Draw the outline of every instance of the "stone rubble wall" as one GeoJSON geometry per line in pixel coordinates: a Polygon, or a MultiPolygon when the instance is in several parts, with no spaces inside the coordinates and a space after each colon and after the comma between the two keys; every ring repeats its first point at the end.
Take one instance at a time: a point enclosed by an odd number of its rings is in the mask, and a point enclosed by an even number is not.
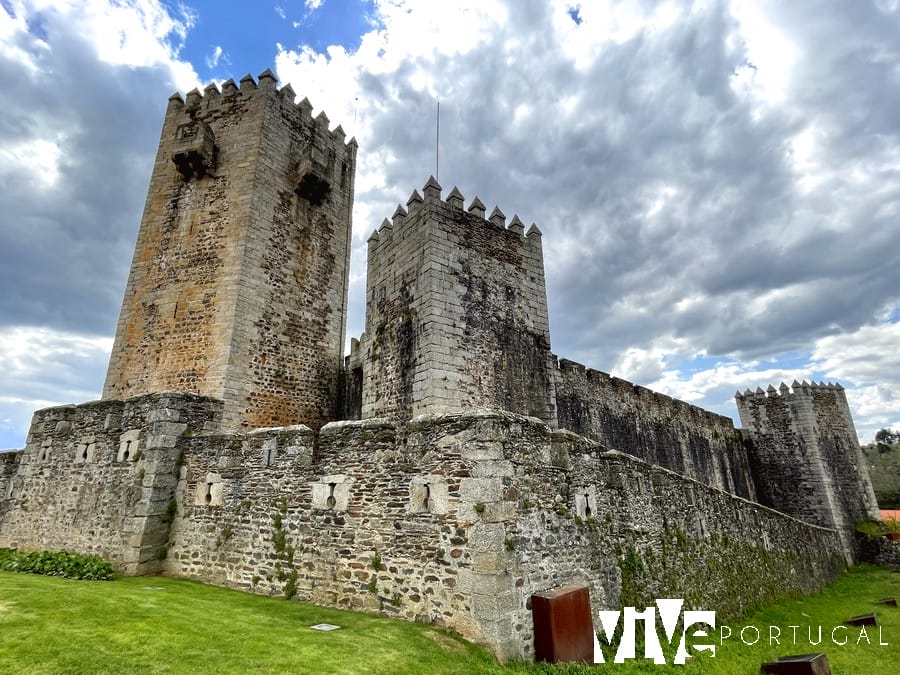
{"type": "Polygon", "coordinates": [[[18,468],[18,463],[22,456],[22,450],[6,450],[0,452],[0,522],[2,522],[6,511],[12,501],[11,499],[13,484],[13,480],[18,468]]]}
{"type": "Polygon", "coordinates": [[[502,626],[493,636],[493,643],[515,651],[505,653],[532,659],[533,637],[529,603],[530,594],[572,583],[584,583],[590,588],[593,610],[649,606],[660,597],[682,597],[690,608],[715,610],[720,618],[735,617],[752,608],[789,595],[818,591],[845,568],[840,539],[835,531],[811,525],[621,453],[600,451],[589,441],[570,433],[545,431],[551,441],[532,447],[518,443],[506,447],[502,461],[510,464],[512,474],[503,478],[499,501],[486,503],[485,515],[496,509],[509,509],[508,517],[494,526],[492,551],[498,623],[502,626]]]}
{"type": "Polygon", "coordinates": [[[554,432],[538,419],[490,411],[420,416],[401,426],[383,419],[328,424],[317,435],[303,427],[259,430],[249,435],[194,436],[181,443],[185,451],[178,489],[178,513],[171,531],[167,573],[269,594],[289,594],[302,600],[435,623],[490,646],[500,658],[533,658],[529,599],[532,593],[572,583],[588,584],[594,610],[651,604],[656,597],[684,597],[689,606],[732,616],[787,595],[818,590],[845,567],[840,538],[834,530],[816,527],[624,454],[602,451],[592,442],[569,432],[554,432]]]}
{"type": "Polygon", "coordinates": [[[322,428],[317,438],[306,428],[263,429],[246,436],[201,436],[184,441],[185,457],[178,489],[178,514],[173,525],[166,572],[262,593],[293,594],[300,600],[436,623],[479,641],[486,638],[476,616],[482,604],[493,602],[492,593],[479,584],[480,578],[497,576],[479,557],[494,545],[474,508],[481,501],[484,479],[478,475],[484,446],[502,444],[499,431],[476,415],[460,415],[442,420],[437,431],[429,418],[421,418],[400,429],[385,419],[332,423],[322,428]],[[211,499],[206,502],[205,491],[211,486],[211,499]]]}
{"type": "Polygon", "coordinates": [[[892,540],[884,536],[873,537],[857,532],[857,545],[861,562],[882,566],[900,572],[900,540],[892,540]]]}
{"type": "Polygon", "coordinates": [[[626,453],[714,487],[751,500],[756,499],[756,488],[750,469],[746,439],[729,418],[711,412],[565,359],[559,359],[555,374],[556,401],[559,427],[584,436],[609,449],[626,453]]]}
{"type": "Polygon", "coordinates": [[[0,521],[0,546],[36,550],[69,550],[99,555],[111,561],[118,570],[133,573],[157,572],[167,536],[168,511],[175,489],[176,466],[181,451],[176,447],[186,429],[199,430],[211,428],[220,422],[221,402],[182,393],[162,393],[133,398],[126,401],[112,400],[49,408],[36,412],[26,442],[8,487],[8,506],[0,521]]]}

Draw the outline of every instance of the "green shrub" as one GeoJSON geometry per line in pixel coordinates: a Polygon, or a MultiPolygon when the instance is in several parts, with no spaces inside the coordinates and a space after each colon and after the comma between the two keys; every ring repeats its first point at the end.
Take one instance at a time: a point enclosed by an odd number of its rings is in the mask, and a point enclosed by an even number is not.
{"type": "Polygon", "coordinates": [[[882,521],[870,520],[865,520],[857,522],[855,526],[856,531],[868,537],[873,538],[879,537],[891,533],[900,533],[900,523],[892,519],[886,519],[882,521]]]}
{"type": "Polygon", "coordinates": [[[29,573],[83,580],[111,580],[113,576],[113,569],[109,562],[97,556],[76,554],[65,551],[55,552],[46,551],[38,552],[22,552],[15,549],[0,548],[0,570],[4,571],[29,573]]]}

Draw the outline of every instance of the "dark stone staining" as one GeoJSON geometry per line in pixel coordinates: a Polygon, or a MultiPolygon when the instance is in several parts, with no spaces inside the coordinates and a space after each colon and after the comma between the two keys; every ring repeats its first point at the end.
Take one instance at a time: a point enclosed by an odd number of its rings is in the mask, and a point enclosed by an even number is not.
{"type": "Polygon", "coordinates": [[[459,211],[453,214],[453,220],[458,228],[460,245],[492,260],[514,266],[519,271],[522,267],[521,236],[514,232],[500,229],[488,222],[471,214],[459,211]]]}
{"type": "Polygon", "coordinates": [[[463,237],[485,248],[478,252],[487,258],[479,260],[464,253],[460,262],[459,283],[466,289],[462,297],[464,328],[461,349],[471,357],[469,374],[475,382],[481,381],[480,391],[473,392],[476,397],[486,396],[488,406],[549,420],[552,405],[549,401],[550,375],[547,364],[551,352],[547,336],[530,330],[526,324],[527,308],[519,305],[520,298],[514,287],[505,284],[505,280],[519,278],[520,270],[506,270],[506,264],[521,265],[521,255],[517,247],[505,245],[506,241],[497,230],[484,227],[469,227],[463,237]],[[487,231],[489,236],[482,238],[470,236],[480,231],[487,231]],[[482,372],[485,368],[490,375],[487,381],[483,381],[482,372]],[[478,269],[482,265],[489,268],[489,273],[478,269]]]}
{"type": "Polygon", "coordinates": [[[491,332],[498,348],[493,360],[496,404],[502,409],[545,419],[548,414],[546,398],[550,387],[547,360],[549,352],[549,344],[543,336],[529,332],[509,321],[497,320],[492,322],[491,332]]]}
{"type": "Polygon", "coordinates": [[[631,384],[579,366],[570,362],[563,362],[557,384],[557,410],[559,426],[598,442],[607,448],[626,453],[752,500],[756,494],[748,458],[748,440],[726,418],[718,418],[631,384]]]}
{"type": "Polygon", "coordinates": [[[357,420],[361,419],[363,388],[363,366],[357,366],[350,368],[344,368],[340,373],[340,387],[341,397],[339,409],[339,419],[346,420],[357,420]]]}
{"type": "Polygon", "coordinates": [[[316,206],[321,205],[329,195],[331,188],[330,183],[311,172],[304,175],[299,184],[296,190],[297,195],[303,199],[307,200],[311,205],[316,206]]]}
{"type": "Polygon", "coordinates": [[[376,328],[370,358],[379,361],[388,377],[380,379],[379,384],[385,398],[390,401],[388,414],[402,420],[408,419],[412,416],[413,386],[417,362],[418,337],[416,323],[416,312],[412,307],[414,300],[412,284],[403,284],[397,297],[392,302],[382,301],[379,308],[379,313],[383,318],[376,328]]]}

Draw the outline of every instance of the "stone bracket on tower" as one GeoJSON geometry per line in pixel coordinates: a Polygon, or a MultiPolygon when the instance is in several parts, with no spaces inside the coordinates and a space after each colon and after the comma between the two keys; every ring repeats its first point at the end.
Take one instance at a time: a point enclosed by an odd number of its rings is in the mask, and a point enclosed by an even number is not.
{"type": "Polygon", "coordinates": [[[321,205],[328,196],[331,190],[331,182],[329,178],[332,172],[334,161],[333,157],[324,158],[312,148],[309,154],[305,156],[300,160],[297,170],[297,174],[300,178],[295,191],[298,196],[308,201],[314,206],[321,205]]]}
{"type": "Polygon", "coordinates": [[[192,178],[201,178],[211,171],[215,167],[217,151],[214,134],[210,126],[199,120],[179,126],[176,130],[175,148],[171,158],[184,180],[188,182],[192,178]]]}

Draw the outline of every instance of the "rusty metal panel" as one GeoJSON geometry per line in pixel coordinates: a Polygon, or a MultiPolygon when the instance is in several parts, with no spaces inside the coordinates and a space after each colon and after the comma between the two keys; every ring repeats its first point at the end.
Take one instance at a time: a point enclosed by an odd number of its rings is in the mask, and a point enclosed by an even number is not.
{"type": "Polygon", "coordinates": [[[842,622],[846,625],[853,626],[877,626],[878,622],[876,614],[872,613],[852,617],[842,622]]]}
{"type": "Polygon", "coordinates": [[[532,595],[532,612],[535,640],[535,660],[554,663],[576,661],[592,664],[594,642],[593,627],[588,588],[584,586],[568,586],[557,589],[532,595]]]}
{"type": "Polygon", "coordinates": [[[826,655],[822,653],[813,653],[780,657],[775,661],[762,664],[761,672],[765,674],[780,675],[831,675],[830,667],[826,655]]]}

